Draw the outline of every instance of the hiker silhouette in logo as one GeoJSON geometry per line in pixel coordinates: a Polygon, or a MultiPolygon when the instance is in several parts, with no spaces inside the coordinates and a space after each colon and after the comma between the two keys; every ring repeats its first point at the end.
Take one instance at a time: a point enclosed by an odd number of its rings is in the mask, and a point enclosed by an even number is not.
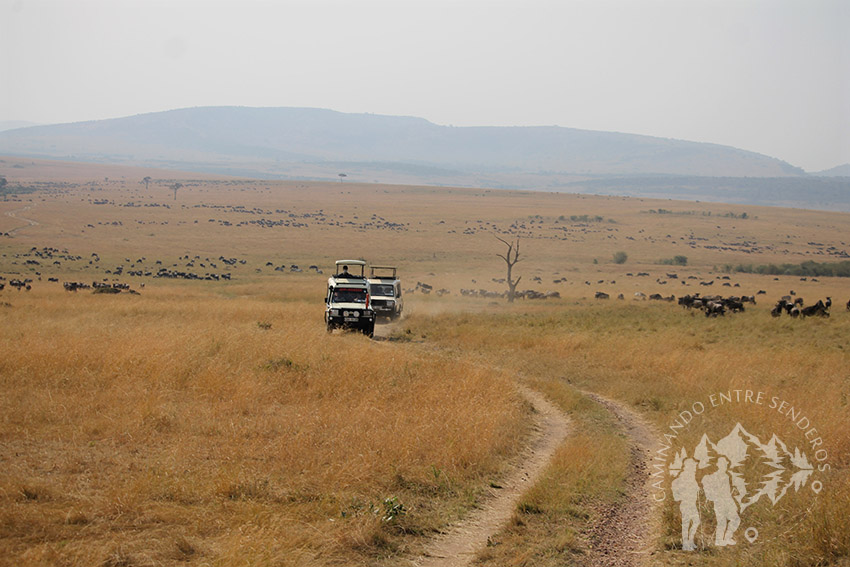
{"type": "Polygon", "coordinates": [[[731,479],[727,471],[729,462],[726,457],[720,456],[717,461],[717,471],[702,478],[702,485],[706,498],[714,503],[714,510],[716,518],[716,526],[715,545],[720,546],[733,545],[737,542],[732,538],[740,522],[737,505],[732,495],[731,479]]]}
{"type": "Polygon", "coordinates": [[[700,488],[696,478],[696,461],[690,457],[683,461],[683,469],[677,478],[673,481],[671,486],[674,500],[680,502],[680,508],[682,520],[682,539],[684,551],[693,551],[695,547],[694,539],[700,522],[700,518],[697,503],[700,488]]]}

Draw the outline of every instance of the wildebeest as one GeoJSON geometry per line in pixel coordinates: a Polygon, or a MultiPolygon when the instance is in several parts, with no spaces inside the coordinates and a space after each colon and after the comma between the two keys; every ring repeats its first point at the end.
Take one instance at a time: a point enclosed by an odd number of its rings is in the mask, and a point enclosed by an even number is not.
{"type": "Polygon", "coordinates": [[[711,317],[724,316],[726,309],[723,303],[719,301],[711,301],[705,304],[705,313],[706,317],[711,317]]]}
{"type": "Polygon", "coordinates": [[[605,293],[606,292],[597,291],[595,294],[595,298],[598,299],[609,299],[609,294],[605,293]]]}
{"type": "Polygon", "coordinates": [[[71,292],[75,292],[79,289],[88,289],[92,287],[87,284],[78,282],[63,282],[63,286],[65,290],[71,292]]]}
{"type": "Polygon", "coordinates": [[[814,316],[829,317],[829,313],[826,306],[822,300],[820,300],[815,304],[810,306],[804,307],[801,311],[802,316],[806,317],[809,316],[814,316]]]}
{"type": "Polygon", "coordinates": [[[775,317],[779,317],[784,310],[789,316],[795,317],[799,315],[799,309],[796,304],[796,302],[792,302],[790,296],[787,295],[780,298],[770,313],[775,317]]]}
{"type": "Polygon", "coordinates": [[[432,291],[433,287],[432,285],[422,282],[417,282],[415,289],[425,294],[429,294],[432,291]]]}
{"type": "Polygon", "coordinates": [[[27,291],[31,290],[31,286],[32,280],[28,278],[23,280],[17,279],[17,278],[9,281],[8,284],[13,287],[14,287],[19,291],[24,288],[27,291]]]}

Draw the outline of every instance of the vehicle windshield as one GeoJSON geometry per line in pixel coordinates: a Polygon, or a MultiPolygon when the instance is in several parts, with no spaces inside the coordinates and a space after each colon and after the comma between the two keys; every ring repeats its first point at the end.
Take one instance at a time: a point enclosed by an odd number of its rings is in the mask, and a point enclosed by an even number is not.
{"type": "Polygon", "coordinates": [[[385,284],[383,285],[376,285],[372,284],[372,291],[373,295],[377,296],[381,296],[390,297],[394,296],[394,286],[385,284]]]}
{"type": "Polygon", "coordinates": [[[336,303],[366,303],[367,294],[365,289],[336,288],[333,293],[333,301],[336,303]]]}

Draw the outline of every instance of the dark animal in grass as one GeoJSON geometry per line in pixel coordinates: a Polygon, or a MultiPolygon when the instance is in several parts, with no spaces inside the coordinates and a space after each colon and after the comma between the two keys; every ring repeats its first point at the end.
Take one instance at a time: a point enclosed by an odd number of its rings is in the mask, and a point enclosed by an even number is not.
{"type": "Polygon", "coordinates": [[[705,313],[706,317],[711,317],[724,316],[726,309],[723,303],[716,301],[712,301],[707,304],[705,308],[705,313]]]}
{"type": "Polygon", "coordinates": [[[819,300],[816,304],[806,307],[802,308],[801,313],[803,317],[814,316],[828,317],[829,314],[825,305],[823,301],[819,300]]]}

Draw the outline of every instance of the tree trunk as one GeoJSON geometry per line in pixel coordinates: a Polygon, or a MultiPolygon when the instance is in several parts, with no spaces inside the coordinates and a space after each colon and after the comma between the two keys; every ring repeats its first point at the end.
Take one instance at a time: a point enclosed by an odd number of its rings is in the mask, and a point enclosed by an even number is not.
{"type": "Polygon", "coordinates": [[[521,276],[514,281],[512,277],[512,267],[520,260],[519,255],[519,239],[518,237],[515,243],[510,243],[503,239],[495,237],[507,246],[507,252],[505,255],[499,254],[496,255],[501,258],[506,262],[507,270],[508,298],[508,302],[511,303],[515,300],[516,288],[521,278],[521,276]]]}

